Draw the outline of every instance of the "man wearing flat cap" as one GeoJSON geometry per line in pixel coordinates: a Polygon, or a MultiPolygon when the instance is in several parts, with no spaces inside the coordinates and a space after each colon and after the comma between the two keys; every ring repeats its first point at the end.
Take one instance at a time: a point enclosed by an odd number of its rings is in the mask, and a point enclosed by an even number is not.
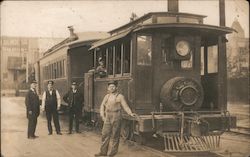
{"type": "Polygon", "coordinates": [[[125,100],[124,96],[117,91],[118,82],[116,81],[111,81],[109,82],[108,83],[108,93],[104,98],[101,105],[100,110],[100,115],[103,119],[104,123],[102,131],[102,142],[101,146],[100,151],[97,155],[96,153],[95,156],[107,156],[110,139],[112,136],[113,140],[113,141],[111,149],[108,156],[113,156],[118,153],[118,149],[120,136],[122,117],[122,109],[124,109],[127,113],[129,115],[135,118],[136,114],[132,112],[125,100]]]}
{"type": "Polygon", "coordinates": [[[83,93],[77,88],[77,84],[74,80],[71,85],[71,89],[64,95],[63,99],[67,104],[68,102],[69,110],[69,134],[72,134],[73,122],[75,119],[75,129],[76,133],[80,133],[79,128],[79,121],[81,117],[83,104],[83,93]]]}
{"type": "Polygon", "coordinates": [[[47,89],[48,90],[44,91],[42,98],[42,108],[44,108],[46,113],[47,123],[49,135],[52,135],[53,131],[52,132],[52,127],[51,122],[53,118],[54,125],[56,130],[56,132],[58,135],[62,135],[60,129],[59,118],[57,109],[60,108],[61,102],[61,100],[59,92],[53,87],[54,83],[53,81],[48,81],[47,89]]]}
{"type": "Polygon", "coordinates": [[[39,137],[35,135],[35,133],[37,122],[37,117],[39,116],[40,112],[40,105],[39,98],[37,94],[36,89],[37,84],[36,80],[33,80],[30,85],[30,88],[27,94],[26,93],[25,101],[27,113],[28,123],[28,139],[33,139],[39,137]]]}

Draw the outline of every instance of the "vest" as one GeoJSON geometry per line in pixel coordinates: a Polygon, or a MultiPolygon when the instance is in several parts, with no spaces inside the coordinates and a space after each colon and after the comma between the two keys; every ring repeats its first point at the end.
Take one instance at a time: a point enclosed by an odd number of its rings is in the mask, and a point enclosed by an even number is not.
{"type": "Polygon", "coordinates": [[[48,89],[46,92],[45,107],[49,109],[57,109],[57,103],[56,90],[53,89],[52,91],[52,95],[51,96],[48,89]]]}

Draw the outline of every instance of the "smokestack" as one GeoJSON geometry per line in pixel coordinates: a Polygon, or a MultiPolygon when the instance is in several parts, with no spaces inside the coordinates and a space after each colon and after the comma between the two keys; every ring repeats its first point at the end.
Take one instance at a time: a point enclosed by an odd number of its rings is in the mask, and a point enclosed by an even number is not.
{"type": "Polygon", "coordinates": [[[71,41],[79,39],[78,38],[78,36],[74,33],[74,29],[73,26],[68,26],[68,28],[70,32],[69,40],[71,41]]]}
{"type": "Polygon", "coordinates": [[[168,12],[179,12],[179,9],[178,0],[168,0],[168,12]]]}
{"type": "Polygon", "coordinates": [[[220,26],[225,26],[225,0],[219,0],[219,14],[220,20],[219,23],[220,21],[220,26]]]}

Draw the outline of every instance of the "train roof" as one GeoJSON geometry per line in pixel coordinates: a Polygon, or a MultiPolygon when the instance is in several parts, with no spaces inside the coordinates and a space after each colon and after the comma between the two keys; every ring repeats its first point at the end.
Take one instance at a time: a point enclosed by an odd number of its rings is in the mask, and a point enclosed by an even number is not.
{"type": "Polygon", "coordinates": [[[108,32],[111,34],[113,34],[125,29],[129,28],[130,27],[134,27],[132,26],[136,25],[140,23],[143,23],[149,19],[151,18],[155,18],[153,16],[171,17],[176,17],[174,18],[180,17],[191,18],[201,20],[199,21],[203,22],[203,18],[207,17],[207,16],[195,14],[188,13],[176,12],[150,12],[146,14],[132,21],[131,21],[128,23],[117,28],[110,31],[108,32]]]}
{"type": "Polygon", "coordinates": [[[227,27],[203,24],[203,20],[206,16],[194,14],[175,12],[151,12],[141,17],[122,26],[110,31],[111,36],[93,43],[92,47],[89,50],[93,49],[111,42],[122,38],[126,36],[132,32],[134,32],[142,30],[160,28],[158,29],[163,29],[167,30],[171,32],[178,31],[185,31],[189,32],[200,33],[202,37],[208,38],[212,41],[215,36],[222,35],[233,32],[235,30],[234,29],[227,27]],[[161,18],[158,22],[156,18],[161,18]]]}
{"type": "Polygon", "coordinates": [[[70,48],[73,48],[86,45],[90,45],[93,42],[102,39],[106,38],[110,35],[108,33],[104,32],[79,32],[81,33],[76,33],[77,38],[73,40],[69,37],[65,39],[57,44],[53,46],[45,52],[44,53],[43,55],[44,57],[55,52],[60,49],[66,46],[70,48]]]}

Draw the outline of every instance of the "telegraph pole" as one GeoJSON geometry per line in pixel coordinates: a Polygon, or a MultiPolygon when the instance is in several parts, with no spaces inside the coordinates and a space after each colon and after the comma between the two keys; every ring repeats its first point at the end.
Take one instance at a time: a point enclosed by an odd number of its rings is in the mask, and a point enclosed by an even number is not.
{"type": "MultiPolygon", "coordinates": [[[[222,110],[227,110],[227,69],[226,52],[226,48],[225,35],[221,35],[218,39],[218,60],[219,58],[218,65],[218,102],[219,105],[220,103],[222,110]]],[[[219,23],[221,27],[225,27],[226,20],[225,17],[225,0],[219,0],[219,23]]]]}
{"type": "Polygon", "coordinates": [[[168,11],[171,12],[179,12],[179,6],[178,1],[180,0],[168,0],[168,11]]]}
{"type": "MultiPolygon", "coordinates": [[[[28,61],[29,63],[29,56],[28,58],[29,54],[28,56],[29,49],[27,49],[26,56],[26,83],[28,83],[29,79],[28,81],[29,74],[28,69],[29,71],[29,66],[28,61]]],[[[28,46],[27,44],[28,47],[29,45],[29,41],[27,41],[28,46]]]]}

